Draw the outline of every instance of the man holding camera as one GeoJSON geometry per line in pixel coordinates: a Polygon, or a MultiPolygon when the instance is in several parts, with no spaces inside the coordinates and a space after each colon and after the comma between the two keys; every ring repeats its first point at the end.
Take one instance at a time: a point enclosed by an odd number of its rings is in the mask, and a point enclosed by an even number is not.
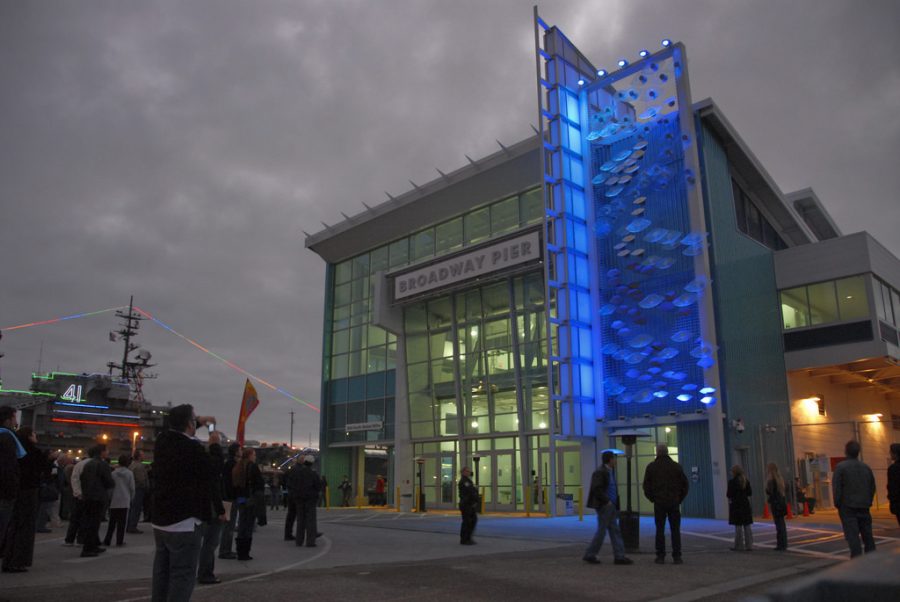
{"type": "Polygon", "coordinates": [[[155,444],[153,470],[155,481],[152,491],[152,523],[156,548],[153,569],[152,602],[186,602],[190,600],[196,579],[201,539],[201,523],[213,519],[212,472],[210,458],[203,446],[194,436],[198,427],[215,422],[213,417],[196,417],[192,405],[185,404],[173,407],[168,416],[168,429],[158,436],[155,444]]]}

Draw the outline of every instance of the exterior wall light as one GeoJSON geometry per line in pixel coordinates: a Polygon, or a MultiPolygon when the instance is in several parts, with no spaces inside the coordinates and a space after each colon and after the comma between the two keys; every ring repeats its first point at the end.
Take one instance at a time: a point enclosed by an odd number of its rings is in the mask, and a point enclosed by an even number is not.
{"type": "Polygon", "coordinates": [[[607,75],[607,71],[604,69],[600,69],[596,72],[599,77],[603,77],[607,75]]]}
{"type": "Polygon", "coordinates": [[[618,64],[619,67],[622,68],[628,65],[628,61],[624,59],[620,59],[617,64],[618,64]]]}
{"type": "Polygon", "coordinates": [[[671,44],[672,43],[670,39],[663,39],[661,42],[662,47],[664,48],[668,48],[671,44]]]}
{"type": "Polygon", "coordinates": [[[646,58],[650,54],[648,50],[644,49],[639,52],[639,56],[642,58],[646,58]]]}

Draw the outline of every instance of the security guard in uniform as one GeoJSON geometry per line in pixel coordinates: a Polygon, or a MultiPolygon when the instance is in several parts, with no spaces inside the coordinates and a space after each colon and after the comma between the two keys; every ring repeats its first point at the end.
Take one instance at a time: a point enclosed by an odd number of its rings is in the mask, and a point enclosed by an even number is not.
{"type": "Polygon", "coordinates": [[[459,497],[459,506],[462,517],[462,523],[460,533],[460,543],[463,545],[473,545],[477,542],[472,541],[472,535],[475,529],[477,522],[477,512],[479,508],[481,500],[476,487],[471,479],[471,470],[467,465],[462,468],[462,475],[458,483],[459,497]]]}

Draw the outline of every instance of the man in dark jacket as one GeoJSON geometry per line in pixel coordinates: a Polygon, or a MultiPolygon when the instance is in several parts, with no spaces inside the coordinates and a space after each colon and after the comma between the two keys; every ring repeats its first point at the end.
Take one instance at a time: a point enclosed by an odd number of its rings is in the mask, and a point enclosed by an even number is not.
{"type": "Polygon", "coordinates": [[[689,484],[682,467],[669,456],[667,445],[659,444],[656,449],[656,459],[646,467],[643,483],[644,494],[654,505],[654,515],[656,530],[656,564],[665,564],[665,523],[668,518],[671,534],[673,563],[683,564],[680,534],[680,505],[688,493],[689,484]]]}
{"type": "Polygon", "coordinates": [[[315,459],[311,454],[302,459],[302,464],[291,469],[287,476],[287,485],[292,503],[296,506],[297,518],[296,537],[296,546],[304,546],[304,539],[306,547],[315,547],[317,534],[316,506],[321,486],[320,476],[312,469],[315,459]]]}
{"type": "Polygon", "coordinates": [[[18,426],[15,409],[9,406],[2,406],[0,410],[0,551],[4,548],[7,528],[11,520],[15,503],[19,488],[19,466],[18,459],[25,455],[25,451],[13,432],[18,426]]]}
{"type": "Polygon", "coordinates": [[[196,417],[192,405],[184,404],[171,409],[168,416],[169,428],[158,436],[155,443],[153,472],[155,481],[152,490],[152,523],[156,548],[153,567],[152,602],[189,602],[195,584],[201,539],[200,523],[212,519],[211,473],[209,456],[194,435],[198,426],[215,421],[210,417],[196,417]]]}
{"type": "Polygon", "coordinates": [[[476,543],[471,539],[477,524],[477,514],[481,501],[477,488],[471,480],[471,469],[467,466],[463,466],[461,473],[461,477],[458,484],[459,504],[459,508],[461,512],[462,521],[460,533],[460,545],[473,545],[476,543]]]}
{"type": "Polygon", "coordinates": [[[876,490],[875,478],[870,467],[858,459],[862,446],[856,441],[850,440],[845,446],[846,459],[836,466],[833,474],[832,483],[834,505],[838,509],[845,538],[850,550],[851,558],[861,555],[864,550],[866,554],[877,550],[872,531],[872,521],[870,510],[876,490]]]}
{"type": "Polygon", "coordinates": [[[208,439],[208,450],[210,465],[210,483],[211,489],[210,493],[213,509],[213,515],[209,520],[205,520],[201,526],[202,538],[197,579],[199,584],[215,584],[221,582],[215,575],[215,552],[220,542],[222,526],[228,520],[222,500],[223,495],[222,474],[225,462],[225,457],[220,443],[220,435],[216,432],[211,432],[208,439]]]}
{"type": "Polygon", "coordinates": [[[592,540],[582,556],[584,561],[593,564],[599,564],[598,554],[608,529],[614,556],[614,563],[620,565],[628,565],[634,562],[625,556],[624,541],[620,530],[618,516],[619,500],[615,472],[617,460],[614,452],[608,450],[603,452],[601,458],[602,464],[592,475],[587,506],[596,510],[598,519],[598,528],[592,540]]]}
{"type": "Polygon", "coordinates": [[[890,512],[895,516],[900,526],[900,443],[893,443],[890,447],[890,455],[893,462],[888,468],[888,479],[887,483],[888,489],[888,498],[890,506],[890,512]]]}
{"type": "Polygon", "coordinates": [[[95,557],[106,549],[100,547],[99,529],[102,521],[104,508],[107,502],[109,491],[115,487],[115,483],[111,475],[111,470],[107,462],[108,450],[105,444],[98,444],[88,450],[89,459],[80,475],[81,491],[81,497],[83,505],[82,518],[84,530],[84,540],[81,557],[95,557]]]}

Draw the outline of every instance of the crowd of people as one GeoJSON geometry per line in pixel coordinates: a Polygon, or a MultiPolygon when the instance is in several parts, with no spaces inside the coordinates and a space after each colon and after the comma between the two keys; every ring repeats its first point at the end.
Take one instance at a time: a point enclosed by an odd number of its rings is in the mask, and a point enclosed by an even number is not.
{"type": "MultiPolygon", "coordinates": [[[[33,564],[35,535],[68,518],[65,545],[81,545],[81,557],[100,556],[111,543],[123,547],[126,533],[140,534],[139,520],[149,507],[155,545],[152,593],[153,601],[189,600],[196,584],[220,583],[215,573],[215,559],[249,561],[255,527],[265,523],[265,510],[275,490],[287,507],[284,538],[298,546],[315,547],[318,536],[316,508],[323,503],[324,480],[313,468],[314,456],[297,457],[279,482],[266,482],[256,461],[256,450],[233,443],[223,450],[219,433],[211,432],[206,445],[195,436],[198,428],[214,422],[214,417],[197,417],[191,404],[171,408],[166,429],[155,440],[153,468],[148,472],[141,450],[119,456],[113,470],[105,444],[91,446],[86,458],[76,463],[64,454],[41,451],[33,428],[18,425],[14,409],[0,406],[0,553],[3,573],[25,572],[33,564]],[[101,522],[109,522],[101,539],[101,522]]],[[[832,483],[834,505],[838,512],[851,557],[875,551],[870,509],[876,489],[873,471],[859,459],[861,448],[856,440],[845,445],[845,459],[835,467],[832,483]]],[[[669,523],[672,563],[683,564],[680,531],[680,508],[690,488],[682,467],[670,457],[667,446],[661,443],[644,473],[643,491],[654,507],[656,563],[666,563],[665,523],[669,523]]],[[[591,480],[586,506],[597,511],[598,529],[583,555],[584,562],[599,564],[597,556],[608,532],[616,565],[634,564],[626,555],[620,525],[615,453],[606,450],[591,480]]],[[[735,527],[733,551],[753,551],[752,487],[743,467],[735,465],[728,483],[729,523],[735,527]]],[[[788,504],[785,481],[776,463],[766,466],[765,495],[776,530],[776,551],[788,549],[785,521],[788,504]]],[[[480,498],[468,467],[464,467],[457,486],[461,515],[460,544],[472,546],[480,498]]],[[[893,463],[888,470],[888,495],[890,510],[900,523],[900,443],[890,448],[893,463]]],[[[343,506],[350,505],[352,486],[346,474],[339,485],[343,506]]],[[[375,489],[382,496],[386,485],[379,474],[375,489]]]]}

